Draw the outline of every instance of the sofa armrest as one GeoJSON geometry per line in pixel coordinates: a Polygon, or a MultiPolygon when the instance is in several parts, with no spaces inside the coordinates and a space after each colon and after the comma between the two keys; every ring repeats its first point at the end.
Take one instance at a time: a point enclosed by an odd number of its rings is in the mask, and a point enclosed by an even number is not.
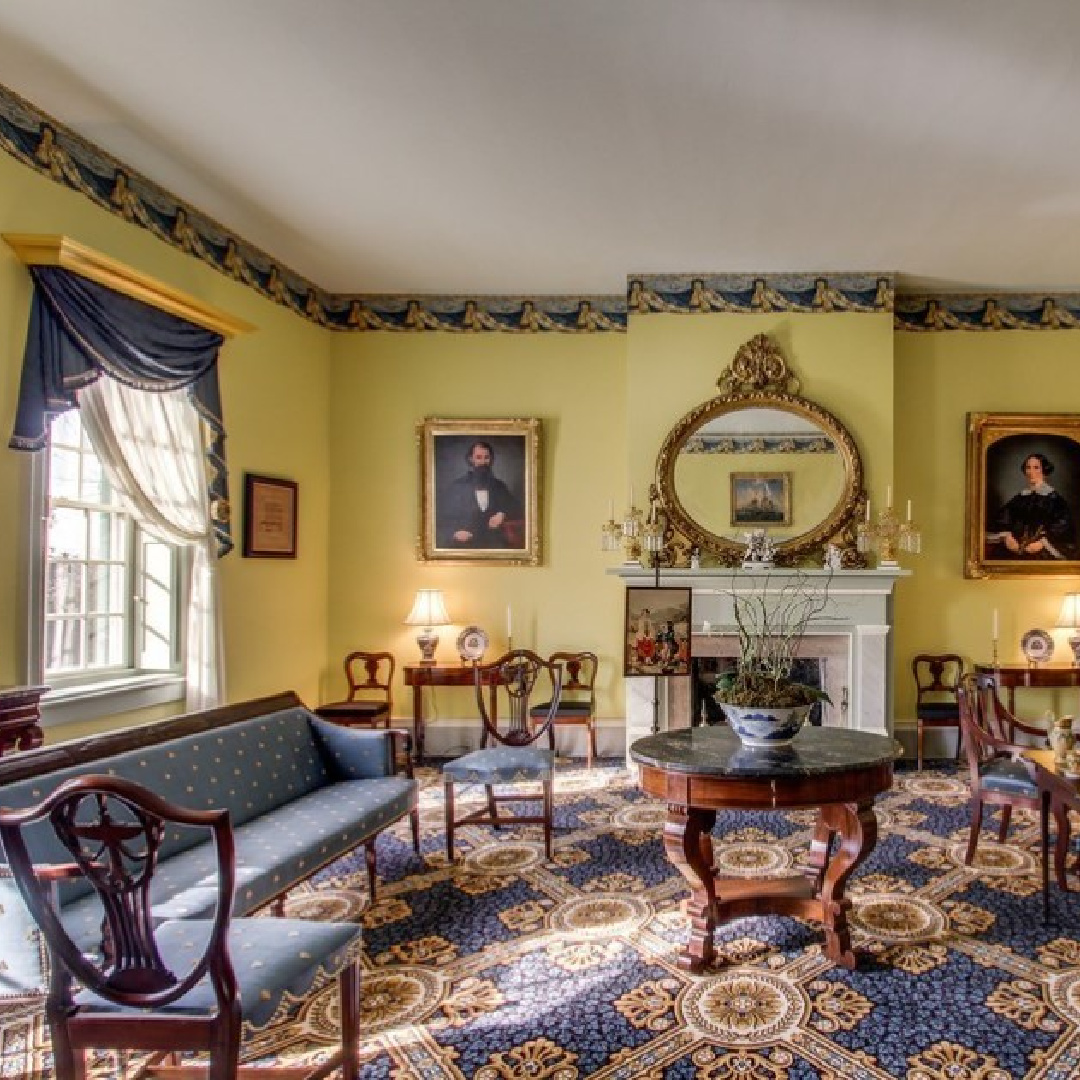
{"type": "Polygon", "coordinates": [[[307,719],[313,730],[315,741],[331,775],[338,780],[355,780],[393,776],[396,771],[394,755],[396,743],[391,731],[384,729],[367,729],[351,728],[312,716],[307,719]]]}

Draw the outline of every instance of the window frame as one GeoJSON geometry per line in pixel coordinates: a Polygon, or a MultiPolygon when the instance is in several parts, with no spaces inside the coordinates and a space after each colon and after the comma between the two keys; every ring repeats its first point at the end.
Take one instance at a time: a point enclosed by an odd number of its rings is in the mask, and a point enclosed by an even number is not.
{"type": "Polygon", "coordinates": [[[52,446],[50,437],[43,452],[31,455],[30,501],[31,507],[26,581],[27,595],[27,683],[51,687],[41,701],[42,725],[48,727],[84,721],[183,700],[187,686],[184,675],[186,591],[191,552],[182,545],[168,544],[174,551],[172,571],[172,610],[173,634],[172,663],[168,669],[139,667],[140,641],[145,629],[141,594],[145,572],[142,557],[144,539],[157,540],[153,532],[124,510],[130,524],[125,561],[129,575],[125,609],[125,666],[45,675],[45,585],[48,573],[48,527],[50,512],[49,480],[52,446]]]}

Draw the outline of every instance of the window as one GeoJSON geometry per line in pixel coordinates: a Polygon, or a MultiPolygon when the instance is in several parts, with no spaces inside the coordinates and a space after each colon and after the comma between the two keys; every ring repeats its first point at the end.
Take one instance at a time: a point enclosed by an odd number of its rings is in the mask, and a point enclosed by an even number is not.
{"type": "Polygon", "coordinates": [[[77,687],[156,673],[178,674],[182,668],[181,569],[184,553],[178,546],[157,538],[124,509],[83,429],[78,410],[68,410],[52,422],[47,460],[45,561],[42,569],[41,666],[46,681],[53,687],[77,687]]]}

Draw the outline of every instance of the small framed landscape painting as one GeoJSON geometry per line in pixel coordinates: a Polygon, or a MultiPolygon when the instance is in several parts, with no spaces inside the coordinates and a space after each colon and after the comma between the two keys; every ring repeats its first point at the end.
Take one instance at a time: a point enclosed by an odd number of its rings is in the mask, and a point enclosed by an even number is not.
{"type": "Polygon", "coordinates": [[[427,419],[417,428],[421,447],[421,492],[419,556],[423,561],[441,563],[480,563],[492,565],[537,565],[540,560],[540,529],[538,487],[538,465],[540,449],[540,419],[476,420],[427,419]]]}
{"type": "Polygon", "coordinates": [[[972,413],[968,415],[965,576],[970,578],[1051,576],[1064,578],[1080,574],[1080,415],[972,413]]]}
{"type": "Polygon", "coordinates": [[[690,674],[691,642],[691,610],[692,590],[688,588],[671,588],[627,587],[626,592],[624,643],[624,676],[684,676],[690,674]]]}
{"type": "Polygon", "coordinates": [[[731,525],[755,527],[768,526],[791,526],[791,472],[732,472],[730,476],[731,525]]]}

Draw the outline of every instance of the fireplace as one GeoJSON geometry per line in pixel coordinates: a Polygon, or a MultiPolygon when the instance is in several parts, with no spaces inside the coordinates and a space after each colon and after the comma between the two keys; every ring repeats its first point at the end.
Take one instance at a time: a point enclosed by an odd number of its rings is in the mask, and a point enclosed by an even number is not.
{"type": "MultiPolygon", "coordinates": [[[[772,569],[766,572],[724,568],[708,569],[663,569],[658,576],[637,566],[612,569],[629,585],[689,586],[693,591],[693,657],[734,657],[738,651],[732,616],[732,594],[782,586],[794,573],[827,596],[827,607],[802,640],[799,656],[821,662],[824,686],[833,704],[823,709],[822,725],[892,734],[892,595],[896,580],[910,573],[897,567],[846,571],[772,569]]],[[[689,678],[626,678],[626,745],[655,731],[690,726],[693,696],[689,678]]]]}

